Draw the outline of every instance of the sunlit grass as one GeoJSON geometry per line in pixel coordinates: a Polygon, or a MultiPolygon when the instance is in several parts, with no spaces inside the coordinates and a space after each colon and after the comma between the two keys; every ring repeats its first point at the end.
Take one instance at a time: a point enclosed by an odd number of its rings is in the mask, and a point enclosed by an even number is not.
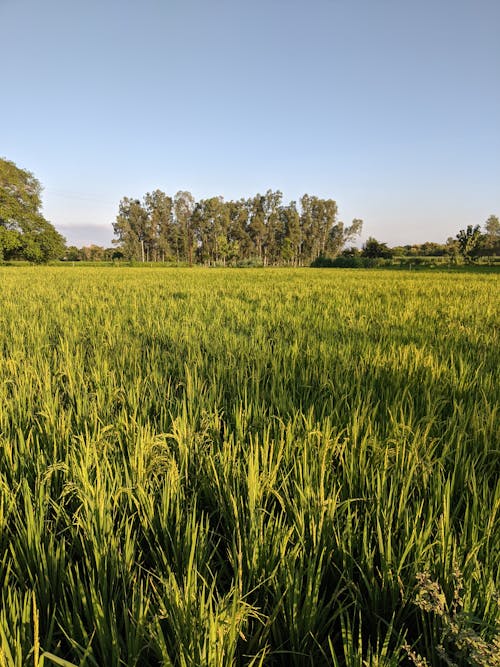
{"type": "MultiPolygon", "coordinates": [[[[444,617],[417,604],[422,571],[438,583],[451,605],[458,570],[463,578],[462,604],[473,631],[486,642],[493,642],[500,621],[496,594],[500,588],[499,328],[497,275],[313,270],[238,270],[43,268],[0,269],[0,666],[68,664],[91,666],[148,665],[400,665],[407,659],[406,645],[434,666],[445,664],[438,648],[444,617]]],[[[476,664],[456,653],[456,664],[476,664]]]]}

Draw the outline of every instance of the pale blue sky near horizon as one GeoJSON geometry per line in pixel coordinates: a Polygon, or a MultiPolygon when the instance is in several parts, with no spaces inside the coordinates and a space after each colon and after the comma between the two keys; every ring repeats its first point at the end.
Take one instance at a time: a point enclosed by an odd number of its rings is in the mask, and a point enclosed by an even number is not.
{"type": "Polygon", "coordinates": [[[287,202],[307,193],[337,200],[340,219],[349,222],[355,217],[364,219],[363,239],[372,236],[391,245],[427,241],[443,242],[468,224],[483,224],[490,214],[500,212],[500,0],[195,0],[88,0],[84,3],[59,0],[0,0],[0,38],[2,46],[0,97],[0,155],[33,172],[43,185],[44,214],[74,245],[109,244],[121,197],[140,197],[157,187],[172,195],[180,189],[190,190],[197,199],[218,194],[232,200],[279,188],[287,202]]]}

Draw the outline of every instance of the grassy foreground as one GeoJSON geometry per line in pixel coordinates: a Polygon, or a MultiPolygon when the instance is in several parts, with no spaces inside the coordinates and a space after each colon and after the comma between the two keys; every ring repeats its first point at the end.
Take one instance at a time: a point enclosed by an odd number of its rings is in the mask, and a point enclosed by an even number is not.
{"type": "Polygon", "coordinates": [[[259,270],[36,268],[0,268],[0,666],[52,665],[119,666],[336,665],[386,667],[408,664],[500,665],[500,548],[499,349],[498,276],[483,274],[429,274],[319,270],[259,270]]]}

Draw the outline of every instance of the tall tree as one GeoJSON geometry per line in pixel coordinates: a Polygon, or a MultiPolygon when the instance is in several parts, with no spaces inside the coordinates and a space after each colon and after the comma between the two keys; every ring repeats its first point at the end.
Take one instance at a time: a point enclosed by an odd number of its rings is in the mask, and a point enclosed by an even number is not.
{"type": "Polygon", "coordinates": [[[194,231],[192,225],[192,217],[195,207],[195,201],[191,193],[187,191],[178,191],[174,198],[174,208],[175,222],[177,227],[176,242],[176,248],[177,260],[188,261],[191,266],[194,258],[194,246],[195,242],[194,231]]]}
{"type": "Polygon", "coordinates": [[[198,243],[198,255],[203,263],[215,263],[220,261],[224,262],[228,252],[228,243],[227,238],[229,219],[229,212],[222,198],[223,197],[213,197],[208,199],[202,200],[196,205],[192,218],[193,222],[193,227],[198,243]]]}
{"type": "Polygon", "coordinates": [[[149,234],[151,247],[150,254],[151,261],[162,261],[173,256],[173,249],[175,245],[175,233],[173,217],[173,199],[158,189],[151,193],[147,193],[144,197],[144,207],[147,212],[149,219],[149,234]]]}
{"type": "Polygon", "coordinates": [[[301,199],[301,225],[303,242],[302,251],[306,261],[316,260],[319,256],[326,254],[327,246],[331,231],[336,223],[337,209],[337,205],[335,201],[331,199],[324,200],[317,197],[305,194],[301,199]]]}
{"type": "Polygon", "coordinates": [[[485,224],[484,244],[486,249],[492,254],[500,253],[500,219],[495,215],[490,215],[485,224]]]}
{"type": "Polygon", "coordinates": [[[337,220],[337,203],[332,199],[323,199],[305,194],[301,199],[300,214],[295,201],[284,205],[282,191],[268,189],[264,195],[257,194],[251,198],[225,202],[222,197],[212,197],[196,202],[190,192],[180,190],[173,199],[158,189],[146,194],[142,203],[138,200],[123,198],[114,228],[124,256],[154,261],[175,257],[178,261],[225,264],[229,260],[248,260],[258,258],[264,266],[282,264],[303,265],[323,255],[336,256],[348,242],[360,233],[363,221],[355,219],[347,226],[337,220]]]}
{"type": "Polygon", "coordinates": [[[118,215],[113,226],[114,232],[118,239],[113,242],[119,243],[125,257],[128,259],[145,262],[146,258],[146,244],[149,239],[149,218],[148,213],[144,207],[138,199],[131,199],[125,196],[120,202],[118,215]]]}
{"type": "Polygon", "coordinates": [[[306,193],[301,197],[300,202],[301,211],[300,218],[301,237],[302,241],[301,246],[301,259],[304,261],[310,261],[314,251],[314,238],[315,234],[314,225],[314,197],[310,196],[306,193]]]}
{"type": "Polygon", "coordinates": [[[282,207],[281,212],[283,235],[280,253],[284,262],[291,263],[295,266],[299,264],[300,260],[301,238],[300,218],[295,201],[291,201],[287,206],[282,207]]]}
{"type": "Polygon", "coordinates": [[[352,224],[346,227],[343,222],[339,222],[333,225],[330,229],[326,248],[328,256],[334,257],[339,254],[346,244],[353,241],[355,237],[361,233],[362,229],[363,221],[359,219],[353,219],[352,224]]]}
{"type": "Polygon", "coordinates": [[[249,208],[245,199],[226,202],[226,208],[228,212],[228,239],[230,244],[232,256],[242,259],[247,259],[251,256],[252,248],[252,241],[248,230],[249,212],[249,208]]]}
{"type": "Polygon", "coordinates": [[[263,262],[264,260],[264,247],[266,232],[264,205],[264,197],[258,193],[248,201],[249,215],[248,231],[253,244],[253,248],[258,258],[263,262]]]}
{"type": "Polygon", "coordinates": [[[60,257],[64,254],[65,241],[53,225],[46,220],[41,213],[41,184],[31,173],[16,166],[14,162],[4,159],[0,159],[0,258],[8,259],[17,257],[36,262],[43,262],[60,257]]]}
{"type": "Polygon", "coordinates": [[[263,261],[264,265],[276,263],[279,257],[280,242],[282,238],[281,215],[282,192],[278,190],[274,191],[270,189],[266,191],[261,201],[264,218],[263,220],[265,229],[262,249],[263,251],[263,261]]]}

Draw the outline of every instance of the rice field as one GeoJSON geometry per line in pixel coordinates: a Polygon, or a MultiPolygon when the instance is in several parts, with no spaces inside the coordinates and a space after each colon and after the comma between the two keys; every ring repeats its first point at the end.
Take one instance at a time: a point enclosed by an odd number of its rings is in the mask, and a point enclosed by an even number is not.
{"type": "Polygon", "coordinates": [[[389,667],[400,665],[500,665],[500,616],[499,275],[298,269],[232,270],[65,267],[3,268],[0,278],[0,666],[128,666],[223,667],[231,665],[389,667]]]}

